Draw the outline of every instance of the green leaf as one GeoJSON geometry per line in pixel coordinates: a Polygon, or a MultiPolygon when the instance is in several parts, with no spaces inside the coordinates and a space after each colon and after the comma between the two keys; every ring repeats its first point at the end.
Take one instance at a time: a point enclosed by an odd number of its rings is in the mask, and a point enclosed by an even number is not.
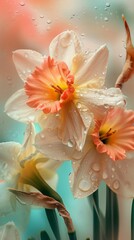
{"type": "Polygon", "coordinates": [[[42,231],[40,234],[41,240],[51,240],[49,236],[46,231],[42,231]]]}
{"type": "Polygon", "coordinates": [[[56,211],[52,209],[53,210],[49,209],[45,209],[46,215],[52,230],[54,235],[56,239],[57,240],[61,240],[60,234],[58,221],[56,211]]]}

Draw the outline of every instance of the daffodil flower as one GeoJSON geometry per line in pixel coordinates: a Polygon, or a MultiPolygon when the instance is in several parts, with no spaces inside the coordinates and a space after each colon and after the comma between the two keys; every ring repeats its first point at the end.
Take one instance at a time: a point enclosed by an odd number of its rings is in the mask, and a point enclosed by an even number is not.
{"type": "Polygon", "coordinates": [[[0,188],[1,192],[0,201],[0,216],[4,215],[16,209],[16,202],[12,195],[9,193],[8,188],[12,187],[18,189],[23,190],[30,191],[31,187],[37,187],[34,185],[39,185],[40,189],[43,184],[50,184],[51,187],[54,188],[56,187],[57,179],[57,175],[55,172],[56,168],[59,166],[59,162],[53,161],[49,159],[49,161],[43,154],[37,153],[34,144],[35,132],[34,127],[30,122],[25,133],[25,137],[24,142],[22,145],[18,143],[14,142],[6,142],[0,143],[0,181],[1,179],[0,188]]]}
{"type": "Polygon", "coordinates": [[[8,100],[5,106],[5,110],[8,115],[14,119],[25,122],[30,121],[40,121],[41,126],[45,126],[47,117],[49,124],[49,128],[54,128],[58,126],[58,134],[64,144],[69,144],[70,142],[75,145],[78,150],[82,149],[85,141],[87,131],[90,126],[92,115],[91,113],[97,114],[102,111],[101,107],[117,105],[123,104],[124,97],[121,93],[120,89],[112,88],[109,89],[103,88],[104,84],[108,57],[108,51],[106,46],[102,46],[92,54],[86,54],[82,48],[78,37],[76,33],[72,31],[65,31],[54,38],[50,44],[49,49],[49,56],[43,56],[38,52],[30,50],[16,50],[13,54],[13,59],[20,78],[24,81],[24,87],[12,95],[8,100]]]}
{"type": "Polygon", "coordinates": [[[10,239],[15,240],[20,240],[20,237],[19,232],[16,227],[14,223],[12,222],[8,222],[8,223],[2,226],[0,226],[0,239],[2,240],[6,240],[10,239]]]}
{"type": "Polygon", "coordinates": [[[99,185],[101,181],[105,181],[108,186],[115,192],[126,197],[133,198],[134,196],[134,184],[133,186],[134,178],[133,170],[134,166],[134,152],[133,154],[134,146],[134,111],[129,110],[125,110],[124,108],[117,107],[106,110],[108,111],[104,114],[102,118],[96,119],[92,123],[92,128],[88,133],[86,141],[84,147],[82,151],[78,151],[72,146],[68,147],[62,144],[62,143],[57,136],[57,133],[53,131],[46,132],[46,138],[42,142],[40,135],[36,135],[36,147],[43,153],[45,150],[47,155],[55,160],[55,154],[59,160],[67,159],[71,159],[73,167],[74,172],[70,176],[71,187],[75,197],[80,198],[85,197],[97,190],[99,185]],[[54,147],[49,148],[49,144],[54,147]]]}
{"type": "Polygon", "coordinates": [[[122,17],[124,24],[126,32],[127,37],[126,40],[126,58],[125,63],[123,67],[122,71],[118,78],[115,86],[119,88],[122,88],[123,84],[129,80],[132,76],[134,73],[134,48],[132,43],[130,30],[127,22],[124,16],[124,14],[122,17]]]}

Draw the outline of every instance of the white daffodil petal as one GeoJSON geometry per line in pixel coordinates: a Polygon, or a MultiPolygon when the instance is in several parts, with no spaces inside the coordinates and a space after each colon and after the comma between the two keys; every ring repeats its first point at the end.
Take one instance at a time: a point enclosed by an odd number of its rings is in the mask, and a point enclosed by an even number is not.
{"type": "Polygon", "coordinates": [[[20,49],[13,52],[13,60],[16,67],[16,69],[20,77],[23,81],[26,81],[28,76],[34,71],[36,66],[38,66],[42,64],[44,58],[43,57],[41,54],[35,51],[31,50],[24,49],[20,49]]]}
{"type": "Polygon", "coordinates": [[[70,143],[69,147],[63,144],[61,140],[58,137],[58,129],[44,129],[44,130],[36,135],[35,141],[35,145],[37,149],[37,150],[44,154],[45,156],[51,158],[55,160],[59,160],[63,161],[65,160],[69,160],[71,155],[75,151],[74,147],[70,143]]]}
{"type": "Polygon", "coordinates": [[[91,194],[95,191],[97,190],[101,180],[101,173],[102,169],[100,156],[93,147],[85,154],[85,156],[79,161],[73,161],[73,165],[74,173],[72,173],[70,177],[71,185],[74,196],[74,197],[78,198],[82,198],[87,196],[91,194]]]}
{"type": "Polygon", "coordinates": [[[50,44],[49,49],[50,56],[59,61],[64,61],[70,68],[72,61],[73,57],[78,53],[81,52],[81,46],[80,42],[76,33],[72,31],[66,31],[64,32],[63,32],[54,38],[50,44]]]}
{"type": "Polygon", "coordinates": [[[4,143],[0,143],[0,179],[5,180],[9,180],[12,176],[19,168],[18,162],[17,161],[17,157],[20,151],[21,147],[22,146],[18,143],[14,142],[2,142],[4,143]]]}
{"type": "Polygon", "coordinates": [[[102,112],[102,108],[103,110],[103,112],[109,108],[107,107],[123,107],[125,104],[124,99],[125,101],[125,96],[121,93],[120,89],[114,88],[111,88],[107,89],[82,89],[78,91],[76,91],[77,98],[80,100],[78,101],[82,103],[85,105],[89,108],[92,113],[93,111],[93,113],[98,111],[102,112]]]}
{"type": "Polygon", "coordinates": [[[25,93],[24,89],[20,89],[11,96],[7,101],[5,105],[5,111],[7,114],[9,116],[14,119],[18,121],[25,122],[30,122],[36,121],[37,116],[39,115],[39,111],[34,110],[36,109],[31,108],[26,104],[27,98],[26,94],[25,93]]]}
{"type": "Polygon", "coordinates": [[[45,181],[54,189],[56,189],[57,184],[58,180],[58,175],[56,173],[56,169],[61,165],[61,161],[57,161],[48,159],[49,160],[44,163],[39,163],[37,166],[37,168],[40,174],[45,181]]]}
{"type": "Polygon", "coordinates": [[[2,182],[0,184],[0,194],[1,192],[0,197],[0,217],[4,216],[16,210],[16,200],[14,196],[8,191],[8,188],[11,187],[11,188],[16,187],[17,181],[17,176],[15,177],[13,177],[8,180],[10,181],[2,182]]]}
{"type": "Polygon", "coordinates": [[[27,126],[25,133],[24,140],[23,145],[22,143],[22,148],[20,153],[19,156],[20,161],[22,161],[29,157],[33,154],[34,154],[36,150],[34,145],[35,135],[35,129],[33,124],[31,123],[30,122],[27,126]]]}
{"type": "Polygon", "coordinates": [[[66,108],[63,108],[61,111],[61,122],[59,126],[59,136],[62,140],[63,143],[69,146],[71,145],[73,146],[75,145],[77,149],[78,150],[82,150],[83,146],[85,142],[85,138],[87,127],[86,127],[82,118],[77,108],[73,102],[69,102],[71,103],[66,104],[66,108]]]}
{"type": "Polygon", "coordinates": [[[107,185],[116,193],[122,196],[129,198],[134,198],[134,175],[133,171],[134,167],[134,154],[130,154],[130,157],[128,154],[128,157],[124,160],[122,160],[114,161],[108,158],[105,161],[104,165],[103,174],[102,176],[107,185]]]}
{"type": "Polygon", "coordinates": [[[105,46],[101,46],[91,57],[87,58],[84,54],[78,55],[75,56],[73,60],[72,71],[72,72],[75,76],[75,82],[80,85],[86,85],[91,88],[99,88],[103,86],[105,78],[106,73],[106,69],[108,60],[108,50],[106,46],[104,45],[105,46]]]}
{"type": "Polygon", "coordinates": [[[3,240],[9,240],[7,239],[16,240],[20,240],[20,236],[18,231],[14,223],[12,222],[8,222],[8,223],[0,227],[0,239],[3,240]]]}

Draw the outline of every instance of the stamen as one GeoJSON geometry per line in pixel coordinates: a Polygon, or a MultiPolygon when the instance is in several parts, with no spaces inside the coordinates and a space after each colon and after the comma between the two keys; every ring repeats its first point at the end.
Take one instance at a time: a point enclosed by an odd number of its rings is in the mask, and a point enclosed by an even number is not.
{"type": "Polygon", "coordinates": [[[115,129],[113,132],[111,127],[107,132],[101,135],[100,133],[100,139],[101,141],[105,141],[107,139],[117,131],[115,129]]]}
{"type": "Polygon", "coordinates": [[[56,90],[54,91],[60,94],[64,93],[63,92],[63,91],[60,86],[57,85],[57,86],[52,85],[50,86],[56,90]]]}

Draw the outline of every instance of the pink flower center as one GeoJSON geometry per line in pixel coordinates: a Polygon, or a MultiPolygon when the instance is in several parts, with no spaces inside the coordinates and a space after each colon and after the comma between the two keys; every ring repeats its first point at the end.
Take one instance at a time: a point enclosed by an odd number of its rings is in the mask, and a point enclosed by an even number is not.
{"type": "Polygon", "coordinates": [[[41,67],[36,67],[35,71],[28,78],[26,82],[24,87],[26,93],[28,97],[27,103],[30,107],[42,110],[45,113],[50,113],[48,112],[54,113],[59,111],[66,102],[74,100],[73,99],[75,90],[73,85],[74,81],[74,76],[70,74],[70,72],[66,63],[62,62],[56,62],[52,59],[49,57],[44,60],[44,62],[41,67]]]}
{"type": "Polygon", "coordinates": [[[121,160],[125,158],[126,156],[126,152],[132,150],[134,150],[134,112],[129,110],[125,110],[121,108],[116,108],[109,110],[103,120],[95,120],[95,127],[93,133],[91,134],[92,136],[93,141],[96,146],[97,151],[101,153],[105,153],[113,160],[121,160]]]}

